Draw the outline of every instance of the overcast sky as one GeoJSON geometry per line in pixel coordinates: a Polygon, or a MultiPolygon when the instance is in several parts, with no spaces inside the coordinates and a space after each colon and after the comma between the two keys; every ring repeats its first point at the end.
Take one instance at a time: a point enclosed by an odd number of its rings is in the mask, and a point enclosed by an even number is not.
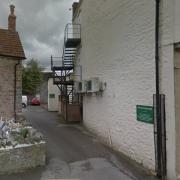
{"type": "Polygon", "coordinates": [[[17,18],[17,23],[16,28],[20,35],[27,59],[35,58],[39,60],[42,66],[45,67],[50,65],[50,58],[51,54],[57,56],[61,56],[62,54],[63,39],[64,35],[64,30],[66,23],[71,22],[72,15],[72,11],[68,10],[72,7],[72,3],[79,0],[0,0],[0,28],[7,29],[7,21],[10,10],[8,5],[13,4],[16,6],[15,11],[17,18]]]}

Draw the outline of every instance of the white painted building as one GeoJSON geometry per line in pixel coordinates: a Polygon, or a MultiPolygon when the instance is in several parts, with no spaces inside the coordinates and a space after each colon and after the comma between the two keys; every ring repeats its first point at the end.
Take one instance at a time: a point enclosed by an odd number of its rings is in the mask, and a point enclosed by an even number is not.
{"type": "Polygon", "coordinates": [[[59,98],[60,92],[57,86],[53,84],[53,78],[49,78],[48,81],[48,111],[58,111],[59,109],[59,98]]]}
{"type": "MultiPolygon", "coordinates": [[[[75,10],[73,14],[73,23],[81,23],[81,43],[76,61],[75,76],[76,80],[87,80],[93,77],[99,77],[101,81],[106,82],[106,88],[101,95],[95,94],[88,95],[88,94],[83,95],[83,121],[84,125],[97,135],[107,144],[111,147],[121,152],[140,163],[148,169],[155,170],[154,130],[153,125],[144,123],[137,121],[136,112],[136,105],[142,105],[153,106],[153,96],[156,92],[155,73],[155,10],[156,0],[115,0],[81,0],[79,4],[76,4],[75,10]]],[[[161,0],[160,3],[160,83],[160,93],[165,94],[166,98],[165,106],[166,110],[166,136],[167,158],[167,177],[171,180],[176,180],[180,172],[180,138],[178,138],[180,134],[179,111],[180,105],[179,91],[180,73],[179,71],[180,51],[178,43],[180,42],[180,0],[161,0]]]]}
{"type": "Polygon", "coordinates": [[[43,78],[43,82],[41,83],[40,92],[40,101],[42,106],[47,107],[48,111],[58,111],[59,109],[59,97],[60,93],[59,89],[56,84],[55,86],[53,83],[54,83],[52,76],[52,72],[50,68],[51,67],[47,67],[42,73],[43,78]]]}

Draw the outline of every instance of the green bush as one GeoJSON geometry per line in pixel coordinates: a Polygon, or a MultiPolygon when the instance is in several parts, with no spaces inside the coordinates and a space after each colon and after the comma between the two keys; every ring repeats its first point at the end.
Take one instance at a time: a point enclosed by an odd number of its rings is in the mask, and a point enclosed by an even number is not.
{"type": "Polygon", "coordinates": [[[21,137],[25,138],[23,139],[27,138],[27,137],[29,133],[28,129],[26,128],[22,128],[20,132],[21,137]]]}

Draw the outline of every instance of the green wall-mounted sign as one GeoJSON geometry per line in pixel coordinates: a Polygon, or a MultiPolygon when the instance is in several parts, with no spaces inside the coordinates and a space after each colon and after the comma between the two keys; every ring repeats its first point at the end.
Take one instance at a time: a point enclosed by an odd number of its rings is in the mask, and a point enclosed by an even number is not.
{"type": "Polygon", "coordinates": [[[136,106],[137,120],[145,123],[153,124],[154,122],[154,108],[152,106],[148,106],[138,105],[136,106]]]}
{"type": "Polygon", "coordinates": [[[49,98],[55,98],[55,94],[49,94],[49,98]]]}

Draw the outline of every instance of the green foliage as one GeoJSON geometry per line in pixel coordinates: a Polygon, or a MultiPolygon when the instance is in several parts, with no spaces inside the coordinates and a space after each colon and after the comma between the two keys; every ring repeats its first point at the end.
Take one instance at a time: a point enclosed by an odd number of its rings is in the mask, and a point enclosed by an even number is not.
{"type": "Polygon", "coordinates": [[[42,69],[39,65],[38,61],[33,59],[31,59],[26,65],[26,67],[23,67],[22,72],[22,91],[23,91],[22,93],[26,95],[36,95],[34,94],[38,93],[40,85],[42,81],[42,69]]]}
{"type": "Polygon", "coordinates": [[[22,128],[20,133],[21,137],[25,138],[23,139],[27,138],[27,137],[29,133],[28,129],[24,128],[22,128]]]}
{"type": "Polygon", "coordinates": [[[16,144],[21,144],[25,143],[26,140],[29,136],[29,130],[26,128],[22,128],[21,127],[20,132],[15,132],[17,131],[11,132],[11,134],[14,138],[14,140],[18,143],[16,144]]]}

